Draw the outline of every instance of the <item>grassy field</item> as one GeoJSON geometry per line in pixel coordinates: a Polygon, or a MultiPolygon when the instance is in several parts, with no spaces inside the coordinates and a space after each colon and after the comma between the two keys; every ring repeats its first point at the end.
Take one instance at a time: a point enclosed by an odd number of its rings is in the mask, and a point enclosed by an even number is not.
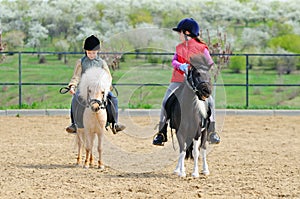
{"type": "MultiPolygon", "coordinates": [[[[76,60],[81,58],[82,54],[68,55],[66,64],[63,59],[59,60],[57,55],[42,55],[45,59],[45,63],[39,64],[39,57],[35,54],[22,54],[21,60],[22,68],[21,75],[23,83],[27,84],[32,83],[37,85],[22,85],[22,108],[40,108],[44,109],[57,108],[70,108],[71,95],[67,94],[63,95],[58,92],[60,88],[68,83],[72,75],[76,60]],[[50,83],[55,85],[38,85],[44,83],[50,83]]],[[[136,58],[132,55],[125,55],[125,61],[120,63],[120,69],[111,72],[113,76],[113,83],[115,84],[119,94],[118,96],[120,108],[160,108],[162,99],[171,77],[171,73],[172,69],[170,63],[166,64],[159,63],[155,64],[149,63],[145,57],[136,58]],[[141,86],[145,84],[154,84],[156,85],[141,86]]],[[[249,108],[286,109],[296,109],[300,108],[300,87],[280,87],[272,86],[266,87],[256,86],[249,88],[249,108]]],[[[7,55],[5,60],[0,65],[0,84],[1,82],[0,98],[1,102],[0,109],[19,108],[19,89],[18,85],[5,85],[5,83],[18,83],[19,79],[19,69],[18,54],[7,55]]],[[[217,86],[215,94],[217,108],[245,108],[246,100],[246,88],[242,86],[217,86]]],[[[276,71],[266,70],[262,70],[258,67],[249,71],[249,84],[300,84],[299,73],[296,71],[291,74],[279,76],[276,71]]],[[[246,76],[244,72],[238,74],[229,72],[231,70],[224,68],[219,77],[218,84],[246,84],[246,76]]]]}

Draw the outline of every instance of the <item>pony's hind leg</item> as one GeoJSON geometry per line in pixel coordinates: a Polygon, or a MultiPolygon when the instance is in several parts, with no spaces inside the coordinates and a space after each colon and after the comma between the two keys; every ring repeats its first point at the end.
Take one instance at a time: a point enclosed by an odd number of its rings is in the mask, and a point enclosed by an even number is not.
{"type": "Polygon", "coordinates": [[[193,143],[193,150],[194,166],[192,176],[196,178],[197,177],[199,177],[198,163],[199,155],[199,151],[200,139],[196,140],[194,138],[193,143]]]}
{"type": "Polygon", "coordinates": [[[91,151],[90,152],[89,165],[91,168],[93,166],[94,162],[94,157],[91,151]]]}
{"type": "Polygon", "coordinates": [[[93,167],[93,162],[94,160],[93,155],[91,150],[86,149],[86,157],[84,165],[84,168],[88,169],[89,167],[93,167]]]}
{"type": "Polygon", "coordinates": [[[86,156],[84,166],[84,168],[88,169],[89,167],[89,162],[90,154],[90,150],[86,149],[86,156]]]}
{"type": "Polygon", "coordinates": [[[102,170],[102,169],[106,168],[105,167],[102,161],[100,159],[98,162],[98,168],[102,170]]]}

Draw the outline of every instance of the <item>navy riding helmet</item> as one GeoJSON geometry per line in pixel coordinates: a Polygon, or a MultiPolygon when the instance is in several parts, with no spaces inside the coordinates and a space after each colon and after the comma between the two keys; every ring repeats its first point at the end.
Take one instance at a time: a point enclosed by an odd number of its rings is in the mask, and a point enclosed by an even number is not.
{"type": "Polygon", "coordinates": [[[83,45],[84,50],[99,50],[100,48],[100,42],[98,38],[96,36],[92,35],[88,37],[87,37],[84,42],[84,47],[83,45]]]}
{"type": "Polygon", "coordinates": [[[183,31],[189,31],[190,33],[190,34],[186,36],[195,37],[199,36],[199,33],[200,29],[198,23],[192,18],[184,18],[186,19],[182,19],[178,24],[177,27],[172,29],[173,30],[178,32],[183,31]]]}

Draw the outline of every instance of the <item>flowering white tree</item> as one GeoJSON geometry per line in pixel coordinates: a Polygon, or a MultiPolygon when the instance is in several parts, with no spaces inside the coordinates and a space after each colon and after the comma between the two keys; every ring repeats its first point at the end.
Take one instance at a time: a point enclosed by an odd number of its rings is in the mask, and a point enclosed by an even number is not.
{"type": "Polygon", "coordinates": [[[29,46],[34,48],[34,49],[38,48],[38,50],[41,46],[42,42],[42,40],[47,38],[48,36],[48,30],[44,27],[38,22],[32,22],[34,23],[30,24],[29,31],[28,30],[29,38],[27,44],[29,46]]]}
{"type": "MultiPolygon", "coordinates": [[[[90,34],[96,34],[103,40],[117,34],[131,30],[134,28],[143,26],[172,29],[183,18],[188,17],[192,17],[199,22],[200,27],[204,33],[208,29],[213,37],[216,31],[226,32],[228,36],[234,37],[233,40],[239,42],[232,45],[239,49],[247,50],[249,42],[247,40],[250,36],[249,29],[257,30],[266,34],[260,33],[262,38],[269,39],[266,35],[279,36],[276,34],[284,34],[284,27],[289,27],[288,32],[292,34],[299,34],[300,30],[300,5],[297,1],[289,0],[282,1],[274,0],[261,0],[263,1],[251,0],[244,1],[236,0],[224,0],[220,1],[202,0],[171,0],[167,1],[159,0],[141,0],[137,1],[133,0],[114,1],[108,0],[92,0],[88,1],[74,0],[64,1],[56,0],[33,1],[29,0],[1,0],[0,13],[0,25],[4,38],[9,32],[18,31],[23,32],[25,36],[24,40],[31,46],[41,45],[41,41],[47,37],[51,43],[54,38],[64,40],[68,42],[72,50],[78,50],[84,38],[90,34]],[[32,32],[36,29],[36,33],[32,32]]],[[[263,40],[259,40],[260,48],[265,48],[263,40]]]]}

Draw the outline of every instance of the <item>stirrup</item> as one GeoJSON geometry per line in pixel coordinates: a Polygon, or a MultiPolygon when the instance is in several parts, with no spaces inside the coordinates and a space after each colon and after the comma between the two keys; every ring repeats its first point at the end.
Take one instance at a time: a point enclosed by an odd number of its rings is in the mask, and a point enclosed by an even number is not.
{"type": "Polygon", "coordinates": [[[164,146],[164,144],[167,140],[164,134],[164,133],[159,132],[157,133],[153,136],[153,140],[152,144],[155,145],[160,146],[164,146]],[[158,136],[161,136],[162,138],[161,142],[155,142],[155,139],[156,141],[158,136]]]}
{"type": "Polygon", "coordinates": [[[216,132],[212,132],[209,136],[209,144],[219,144],[221,140],[219,134],[216,132]]]}

